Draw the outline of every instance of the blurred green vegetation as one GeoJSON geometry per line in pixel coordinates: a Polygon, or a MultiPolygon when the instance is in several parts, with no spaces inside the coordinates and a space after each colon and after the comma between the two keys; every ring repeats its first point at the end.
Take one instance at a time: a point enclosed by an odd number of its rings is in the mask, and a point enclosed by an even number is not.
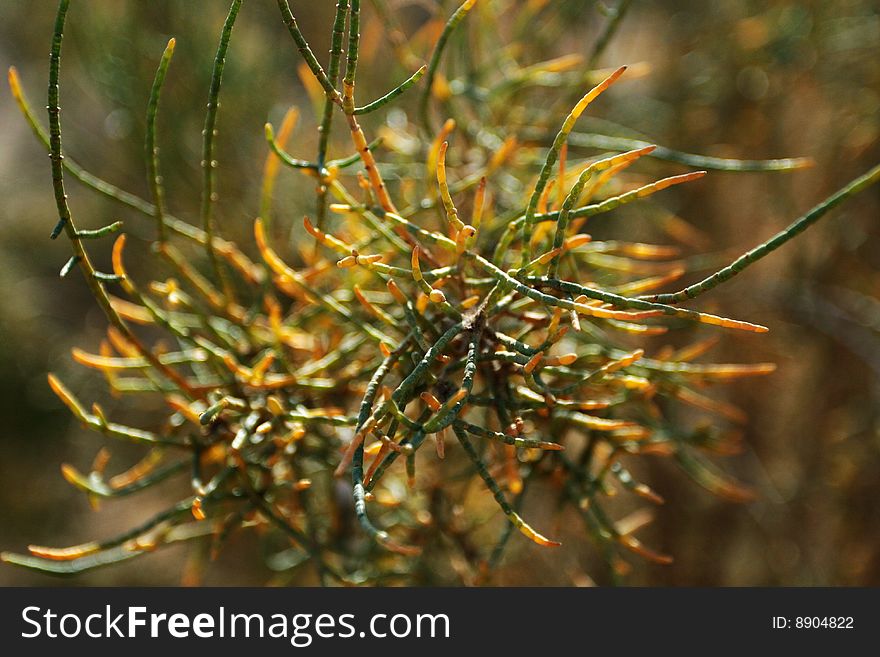
{"type": "MultiPolygon", "coordinates": [[[[777,361],[776,375],[726,390],[728,399],[748,411],[743,454],[728,459],[728,467],[758,490],[759,501],[741,506],[711,497],[658,459],[641,474],[666,500],[651,529],[651,542],[677,558],[671,567],[637,564],[629,581],[649,585],[880,585],[880,255],[880,191],[876,187],[845,205],[804,236],[715,293],[707,305],[772,327],[768,336],[723,336],[716,355],[726,360],[777,361]]],[[[873,0],[635,2],[597,65],[642,64],[594,114],[650,141],[691,152],[746,158],[811,156],[816,167],[788,174],[712,173],[700,182],[666,192],[654,210],[675,213],[697,228],[693,253],[710,250],[726,259],[763,240],[851,178],[880,162],[880,15],[873,0]]],[[[46,239],[55,220],[48,160],[5,91],[0,97],[0,276],[0,414],[6,421],[0,445],[0,550],[19,549],[27,543],[62,545],[108,535],[165,501],[161,492],[105,505],[95,514],[58,474],[62,461],[87,469],[101,439],[80,429],[46,386],[45,372],[56,371],[87,399],[101,388],[99,377],[72,364],[70,347],[98,344],[105,320],[76,276],[61,281],[56,274],[68,256],[67,244],[46,239]]],[[[177,50],[163,95],[158,129],[169,207],[182,219],[197,220],[203,114],[216,40],[228,4],[220,0],[92,1],[74,3],[65,40],[62,98],[66,151],[90,170],[124,188],[146,195],[143,149],[144,111],[156,63],[169,36],[177,36],[177,50]]],[[[225,79],[219,126],[219,222],[226,233],[249,244],[250,222],[258,207],[259,175],[266,150],[262,126],[296,103],[304,118],[293,139],[299,153],[316,149],[311,105],[296,73],[299,61],[272,3],[248,2],[238,20],[225,79]]],[[[43,104],[54,3],[0,3],[0,65],[16,65],[35,107],[43,104]]],[[[500,580],[503,584],[583,584],[596,556],[577,524],[562,520],[552,533],[565,543],[561,551],[520,550],[510,554],[500,580]]],[[[605,20],[592,1],[554,2],[571,17],[565,34],[534,32],[534,61],[570,53],[588,55],[605,20]]],[[[74,584],[176,584],[196,554],[175,546],[137,562],[87,574],[74,584]]],[[[68,188],[74,210],[88,228],[121,218],[132,237],[151,237],[152,224],[72,182],[68,188]]],[[[206,584],[263,583],[270,575],[262,564],[243,560],[256,539],[241,536],[207,572],[206,584]]],[[[316,53],[326,53],[334,2],[302,3],[296,14],[316,53]]],[[[621,207],[614,219],[591,223],[593,234],[641,239],[640,211],[621,207]]],[[[359,78],[369,98],[388,89],[387,45],[375,43],[374,67],[363,66],[359,78]]],[[[415,34],[437,5],[433,0],[393,2],[407,34],[415,34]]],[[[276,201],[282,220],[298,224],[284,208],[309,191],[302,177],[282,176],[276,201]]],[[[53,584],[57,581],[3,566],[2,584],[53,584]]],[[[555,500],[537,495],[531,515],[551,514],[555,500]]],[[[135,460],[135,450],[114,449],[114,461],[135,460]]],[[[579,129],[616,127],[587,118],[579,129]]],[[[545,88],[533,101],[556,107],[545,88]]],[[[429,44],[415,43],[416,56],[425,58],[429,44]]],[[[508,0],[513,11],[527,0],[508,0]]],[[[381,120],[368,117],[370,131],[381,120]]],[[[514,27],[500,24],[502,36],[514,27]]]]}

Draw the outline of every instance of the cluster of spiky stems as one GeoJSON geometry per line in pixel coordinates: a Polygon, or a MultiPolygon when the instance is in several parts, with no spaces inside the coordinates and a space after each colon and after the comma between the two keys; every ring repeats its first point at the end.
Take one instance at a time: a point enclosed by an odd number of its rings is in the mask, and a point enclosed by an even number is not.
{"type": "MultiPolygon", "coordinates": [[[[241,0],[232,2],[216,54],[203,135],[200,229],[175,218],[166,210],[156,140],[158,102],[176,43],[171,39],[161,59],[147,108],[146,155],[151,203],[91,175],[62,153],[58,82],[62,36],[69,0],[61,0],[51,52],[48,135],[33,115],[12,69],[9,86],[35,133],[49,149],[59,220],[53,238],[64,232],[74,249],[62,276],[78,266],[111,324],[97,354],[74,349],[74,360],[102,372],[113,392],[161,395],[169,409],[148,431],[109,420],[97,403],[88,410],[55,376],[48,377],[53,390],[83,424],[112,438],[146,445],[144,460],[121,475],[106,476],[109,453],[102,449],[88,475],[65,464],[63,475],[93,499],[122,497],[189,472],[193,494],[119,537],[61,549],[31,546],[29,556],[3,554],[7,562],[63,575],[134,557],[172,542],[209,537],[216,551],[235,530],[268,524],[293,542],[275,566],[289,570],[311,561],[324,583],[425,582],[425,552],[450,539],[465,558],[464,582],[484,582],[501,560],[514,528],[541,547],[559,545],[546,536],[549,518],[528,523],[520,513],[529,483],[541,480],[578,512],[614,575],[624,571],[621,549],[663,564],[671,558],[645,546],[634,536],[640,522],[615,523],[604,502],[619,487],[654,504],[663,499],[626,469],[624,461],[647,453],[671,457],[702,486],[730,499],[747,499],[749,492],[720,471],[706,455],[736,448],[732,435],[715,426],[691,428],[671,422],[663,410],[670,400],[692,405],[728,421],[742,421],[742,411],[701,392],[710,383],[770,373],[773,364],[694,364],[715,340],[647,355],[636,341],[696,322],[737,331],[764,332],[763,326],[678,306],[737,274],[811,225],[835,205],[880,178],[880,167],[860,177],[775,236],[714,274],[675,293],[657,292],[685,274],[675,247],[592,239],[584,230],[587,219],[704,175],[703,170],[621,188],[622,171],[646,156],[724,170],[793,170],[804,160],[732,161],[687,154],[628,139],[573,131],[586,107],[624,74],[625,66],[607,73],[579,99],[552,137],[541,123],[517,125],[510,95],[535,85],[563,87],[590,80],[596,62],[630,3],[620,2],[597,43],[586,74],[575,57],[510,68],[498,81],[485,70],[450,80],[442,66],[450,39],[477,3],[466,0],[443,26],[428,64],[378,100],[358,106],[355,96],[360,44],[361,0],[338,0],[327,69],[320,64],[285,0],[278,0],[280,15],[312,77],[306,80],[324,99],[317,158],[297,159],[285,150],[298,115],[291,109],[278,134],[267,124],[268,153],[253,236],[263,262],[255,262],[215,229],[215,147],[222,76],[241,0]],[[170,273],[142,287],[125,272],[125,234],[118,235],[112,251],[113,273],[95,271],[85,241],[118,232],[122,224],[81,231],[72,218],[64,188],[64,173],[154,219],[156,268],[170,273]],[[272,195],[280,164],[315,180],[314,218],[302,220],[310,242],[291,257],[273,244],[272,195]],[[416,119],[387,133],[394,155],[380,166],[358,118],[383,108],[425,77],[416,119]],[[467,499],[467,481],[480,480],[508,521],[493,542],[473,539],[489,513],[483,504],[466,504],[464,521],[449,510],[467,499]],[[342,113],[355,155],[329,160],[331,122],[342,113]],[[175,345],[150,348],[138,337],[134,324],[163,328],[175,345]],[[455,119],[434,130],[436,113],[457,116],[467,127],[454,143],[455,119]],[[568,147],[592,147],[612,151],[575,161],[568,147]],[[342,500],[334,476],[351,481],[342,500]],[[353,513],[361,529],[351,529],[343,519],[353,513]],[[204,253],[205,271],[189,250],[204,253]]],[[[395,54],[406,68],[416,59],[385,1],[373,0],[395,54]]],[[[485,26],[495,19],[488,1],[476,13],[485,26]]]]}

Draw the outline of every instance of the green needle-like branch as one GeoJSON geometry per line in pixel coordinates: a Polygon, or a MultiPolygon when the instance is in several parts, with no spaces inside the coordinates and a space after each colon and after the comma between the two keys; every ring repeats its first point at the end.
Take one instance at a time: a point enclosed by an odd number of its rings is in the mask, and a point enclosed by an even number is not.
{"type": "Polygon", "coordinates": [[[707,291],[732,278],[750,266],[804,231],[821,218],[829,211],[847,199],[880,180],[880,164],[855,179],[820,203],[770,239],[745,253],[729,265],[702,280],[675,293],[645,296],[647,300],[668,304],[678,303],[694,298],[707,291]]]}
{"type": "Polygon", "coordinates": [[[429,135],[433,135],[435,131],[432,125],[428,106],[434,82],[445,48],[450,37],[456,28],[475,5],[476,0],[465,0],[453,14],[447,22],[435,47],[428,65],[426,84],[420,100],[419,113],[423,127],[429,135]]]}
{"type": "Polygon", "coordinates": [[[331,82],[326,73],[319,63],[307,41],[299,28],[296,20],[291,11],[287,0],[276,0],[281,13],[282,19],[295,42],[301,55],[311,71],[323,88],[329,99],[338,104],[342,105],[342,97],[331,82]]]}
{"type": "Polygon", "coordinates": [[[215,156],[216,123],[219,106],[219,96],[223,73],[231,34],[243,0],[233,0],[222,31],[219,46],[215,57],[207,107],[207,112],[203,132],[203,142],[201,166],[203,170],[203,182],[201,204],[201,216],[202,226],[206,236],[206,251],[214,273],[219,280],[224,281],[224,286],[228,292],[230,288],[222,271],[217,256],[214,242],[215,222],[213,210],[216,201],[215,180],[217,163],[215,156]]]}
{"type": "Polygon", "coordinates": [[[422,66],[404,82],[380,98],[364,106],[355,108],[353,112],[356,115],[368,114],[381,108],[391,102],[417,83],[424,75],[427,69],[427,66],[422,66]]]}
{"type": "Polygon", "coordinates": [[[154,200],[158,239],[160,243],[166,240],[165,219],[164,192],[159,167],[158,148],[156,144],[156,120],[160,95],[175,47],[175,39],[171,38],[168,42],[159,64],[152,87],[148,104],[146,124],[145,150],[148,172],[148,183],[154,200]]]}

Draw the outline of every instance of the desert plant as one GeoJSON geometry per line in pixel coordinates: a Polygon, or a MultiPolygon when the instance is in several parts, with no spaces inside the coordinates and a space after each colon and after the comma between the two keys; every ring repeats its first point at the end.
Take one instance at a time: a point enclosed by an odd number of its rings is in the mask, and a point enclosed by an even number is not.
{"type": "MultiPolygon", "coordinates": [[[[70,574],[135,557],[165,544],[208,537],[215,551],[234,530],[272,527],[293,543],[270,558],[272,568],[286,572],[312,562],[323,583],[487,582],[516,529],[541,547],[554,547],[546,518],[524,519],[520,511],[529,486],[540,483],[554,491],[561,506],[575,508],[615,580],[625,572],[624,550],[663,564],[672,559],[635,538],[645,514],[614,521],[605,500],[619,488],[655,504],[663,498],[631,474],[625,462],[650,454],[670,457],[700,485],[728,499],[745,500],[751,495],[708,457],[736,450],[736,435],[724,423],[743,420],[741,410],[702,393],[710,384],[771,373],[774,364],[695,363],[714,343],[713,338],[647,355],[640,340],[697,323],[734,331],[765,332],[761,325],[680,306],[729,279],[797,235],[844,200],[880,179],[880,166],[854,180],[780,232],[717,272],[676,292],[659,292],[687,274],[677,246],[594,240],[584,231],[588,219],[705,175],[703,169],[633,186],[623,172],[642,158],[668,160],[694,168],[740,171],[793,171],[810,163],[803,159],[737,161],[689,154],[618,136],[573,130],[588,106],[625,73],[625,67],[599,72],[594,67],[630,3],[624,0],[610,14],[588,62],[569,56],[522,68],[510,51],[491,41],[500,3],[466,0],[440,27],[428,64],[423,66],[384,0],[371,2],[399,64],[413,74],[372,103],[356,103],[362,20],[360,0],[337,1],[328,66],[321,67],[286,0],[278,0],[279,15],[304,61],[302,80],[320,106],[320,142],[314,159],[298,159],[285,150],[298,113],[292,108],[278,131],[265,125],[268,148],[254,233],[259,262],[221,234],[215,221],[218,120],[224,67],[241,0],[233,0],[217,47],[203,133],[200,228],[176,218],[166,209],[155,134],[161,91],[175,48],[172,38],[161,58],[147,107],[145,157],[151,200],[142,199],[97,178],[62,153],[59,91],[61,44],[69,0],[60,0],[50,61],[47,134],[22,94],[14,68],[9,87],[34,132],[48,149],[59,219],[51,237],[66,236],[74,251],[60,275],[79,269],[110,324],[97,354],[75,349],[73,359],[102,373],[114,393],[159,395],[169,409],[147,430],[112,421],[96,403],[89,409],[52,374],[48,383],[80,422],[108,437],[145,445],[145,459],[121,475],[106,476],[109,453],[101,449],[89,474],[64,465],[64,478],[94,499],[122,497],[189,473],[193,493],[118,537],[65,548],[30,547],[30,555],[3,554],[9,563],[57,574],[70,574]],[[121,222],[90,230],[77,227],[64,189],[66,173],[155,221],[155,280],[141,285],[125,272],[125,233],[112,245],[112,274],[95,270],[87,246],[120,231],[121,222]],[[283,254],[271,199],[281,164],[310,177],[317,189],[293,248],[283,254]],[[669,419],[669,403],[685,403],[719,415],[718,424],[690,426],[669,419]],[[565,103],[572,88],[582,94],[566,115],[524,100],[535,89],[549,89],[565,103]],[[408,112],[395,105],[378,140],[368,141],[361,120],[415,95],[408,112]],[[331,126],[342,119],[354,145],[331,160],[331,126]],[[479,480],[505,517],[498,536],[486,521],[494,512],[470,486],[479,480]],[[450,51],[467,20],[473,20],[476,38],[450,51]],[[135,324],[164,332],[165,341],[150,347],[135,324]],[[568,149],[599,148],[600,155],[574,158],[568,149]],[[458,566],[435,547],[453,544],[458,566]]],[[[547,12],[543,2],[518,7],[522,29],[547,12]]]]}

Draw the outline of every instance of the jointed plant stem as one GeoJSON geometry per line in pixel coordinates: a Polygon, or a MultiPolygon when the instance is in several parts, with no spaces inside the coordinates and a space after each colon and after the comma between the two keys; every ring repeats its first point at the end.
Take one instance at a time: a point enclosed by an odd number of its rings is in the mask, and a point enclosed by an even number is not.
{"type": "MultiPolygon", "coordinates": [[[[337,83],[342,52],[342,44],[348,7],[348,0],[337,0],[331,41],[330,58],[327,75],[329,81],[334,88],[337,83]]],[[[320,176],[324,176],[335,102],[329,95],[325,100],[320,128],[317,167],[320,176]]],[[[316,213],[317,228],[323,227],[326,213],[326,206],[327,186],[321,181],[318,191],[316,213]]]]}
{"type": "Polygon", "coordinates": [[[815,206],[809,211],[773,237],[742,255],[729,265],[702,280],[675,293],[651,295],[644,298],[658,303],[673,304],[682,302],[697,296],[732,278],[752,264],[764,257],[807,229],[832,209],[848,198],[880,180],[880,164],[853,180],[845,186],[815,206]]]}
{"type": "MultiPolygon", "coordinates": [[[[444,27],[427,66],[419,66],[385,0],[372,0],[399,63],[416,73],[371,103],[355,105],[357,69],[376,65],[376,48],[359,34],[376,36],[359,0],[336,0],[327,70],[319,64],[285,0],[276,0],[283,21],[312,74],[302,80],[322,109],[315,161],[291,156],[286,147],[300,110],[288,109],[276,138],[270,124],[254,240],[261,259],[255,263],[215,228],[217,126],[220,89],[231,33],[243,0],[231,2],[214,60],[202,148],[201,229],[166,212],[156,145],[156,113],[175,42],[170,40],[156,72],[147,108],[145,152],[151,203],[117,188],[62,157],[58,80],[62,34],[70,0],[60,0],[50,58],[49,130],[44,130],[27,105],[15,69],[9,71],[10,90],[31,128],[49,150],[58,222],[53,238],[64,231],[74,250],[60,274],[79,266],[110,325],[98,350],[73,349],[72,359],[103,374],[112,393],[148,394],[166,403],[153,427],[142,429],[111,421],[98,403],[88,408],[53,374],[48,384],[80,423],[103,436],[148,447],[147,456],[124,472],[105,476],[109,452],[99,451],[88,473],[64,464],[63,477],[92,500],[122,497],[187,471],[192,493],[160,515],[115,539],[63,548],[30,547],[30,556],[2,554],[3,561],[60,575],[114,563],[176,541],[210,537],[212,555],[235,529],[271,526],[294,542],[266,561],[285,583],[299,563],[312,562],[322,583],[382,583],[390,577],[433,582],[434,541],[452,539],[467,563],[454,571],[464,583],[479,583],[496,566],[513,527],[544,548],[557,545],[531,528],[518,513],[529,480],[559,492],[560,503],[577,508],[616,579],[623,548],[660,564],[670,559],[634,538],[634,522],[617,524],[601,504],[618,487],[655,504],[663,499],[634,477],[626,460],[650,453],[670,455],[701,486],[730,499],[746,500],[749,494],[703,453],[733,448],[724,428],[707,423],[691,429],[665,414],[665,402],[685,403],[733,422],[743,422],[744,412],[701,391],[708,384],[771,373],[775,365],[694,362],[715,343],[706,340],[657,353],[615,338],[620,331],[639,339],[675,328],[684,320],[758,333],[763,326],[675,306],[728,279],[808,227],[831,208],[880,179],[880,166],[858,178],[777,235],[709,278],[673,294],[657,294],[694,264],[672,245],[594,239],[584,232],[584,219],[702,176],[701,170],[633,186],[624,170],[645,155],[727,170],[789,170],[805,165],[804,160],[732,161],[681,153],[634,140],[572,132],[587,106],[623,73],[622,67],[579,99],[549,145],[541,107],[516,101],[531,88],[569,87],[577,94],[596,71],[584,71],[581,56],[556,57],[520,67],[517,48],[492,50],[498,8],[515,7],[514,29],[532,47],[559,33],[548,3],[481,3],[472,39],[461,39],[455,63],[442,67],[451,35],[477,1],[463,1],[444,27]],[[123,256],[126,234],[115,239],[111,273],[96,271],[84,246],[121,228],[119,221],[91,230],[76,229],[63,185],[66,173],[156,221],[156,251],[170,270],[139,286],[126,272],[123,256]],[[301,221],[315,248],[281,256],[270,238],[273,190],[282,163],[316,184],[316,211],[301,221]],[[509,521],[495,551],[481,549],[476,524],[456,517],[471,481],[482,481],[509,521]],[[411,115],[396,110],[382,126],[390,157],[379,165],[357,117],[387,107],[425,76],[427,84],[411,115]],[[335,107],[344,114],[356,154],[329,160],[335,107]],[[170,339],[149,351],[128,327],[142,324],[170,339]],[[431,131],[431,102],[454,113],[437,135],[431,131]],[[420,447],[431,441],[446,465],[415,475],[435,455],[420,447]],[[568,147],[596,148],[612,151],[580,160],[568,147]],[[212,271],[204,274],[192,252],[206,253],[212,271]],[[108,294],[109,283],[119,283],[125,298],[108,294]],[[454,156],[446,156],[458,120],[454,156]],[[333,476],[351,476],[350,490],[333,476]],[[323,222],[329,210],[341,218],[323,222]]],[[[631,2],[619,0],[591,54],[598,59],[631,2]]]]}
{"type": "Polygon", "coordinates": [[[429,135],[433,135],[435,131],[432,124],[428,106],[436,74],[447,43],[451,35],[459,24],[475,5],[476,0],[465,0],[453,14],[447,22],[437,42],[428,65],[425,86],[420,101],[420,116],[423,128],[429,135]]]}
{"type": "Polygon", "coordinates": [[[175,39],[171,38],[168,43],[160,61],[151,91],[147,113],[147,125],[145,141],[145,152],[148,168],[148,180],[155,207],[155,215],[157,226],[157,237],[160,244],[166,240],[165,220],[164,192],[159,171],[158,150],[156,143],[156,119],[160,95],[173,53],[175,45],[175,39]]]}
{"type": "Polygon", "coordinates": [[[189,389],[188,384],[176,371],[160,362],[153,352],[143,346],[114,308],[102,283],[99,279],[71,215],[64,186],[62,160],[63,162],[60,116],[59,89],[60,61],[64,26],[70,0],[60,0],[57,13],[50,57],[50,65],[48,95],[49,128],[53,185],[59,220],[52,234],[54,239],[61,231],[65,232],[73,248],[74,256],[84,274],[88,287],[111,323],[128,339],[159,373],[177,383],[184,391],[189,389]]]}
{"type": "Polygon", "coordinates": [[[207,107],[207,111],[203,134],[203,144],[201,165],[203,170],[203,183],[201,203],[201,214],[202,226],[206,236],[206,252],[215,276],[224,283],[224,290],[229,297],[231,288],[217,258],[214,240],[215,222],[213,210],[216,199],[215,184],[215,176],[217,164],[214,153],[217,115],[219,107],[219,95],[229,42],[234,25],[243,0],[233,0],[222,31],[219,46],[215,57],[207,107]]]}

